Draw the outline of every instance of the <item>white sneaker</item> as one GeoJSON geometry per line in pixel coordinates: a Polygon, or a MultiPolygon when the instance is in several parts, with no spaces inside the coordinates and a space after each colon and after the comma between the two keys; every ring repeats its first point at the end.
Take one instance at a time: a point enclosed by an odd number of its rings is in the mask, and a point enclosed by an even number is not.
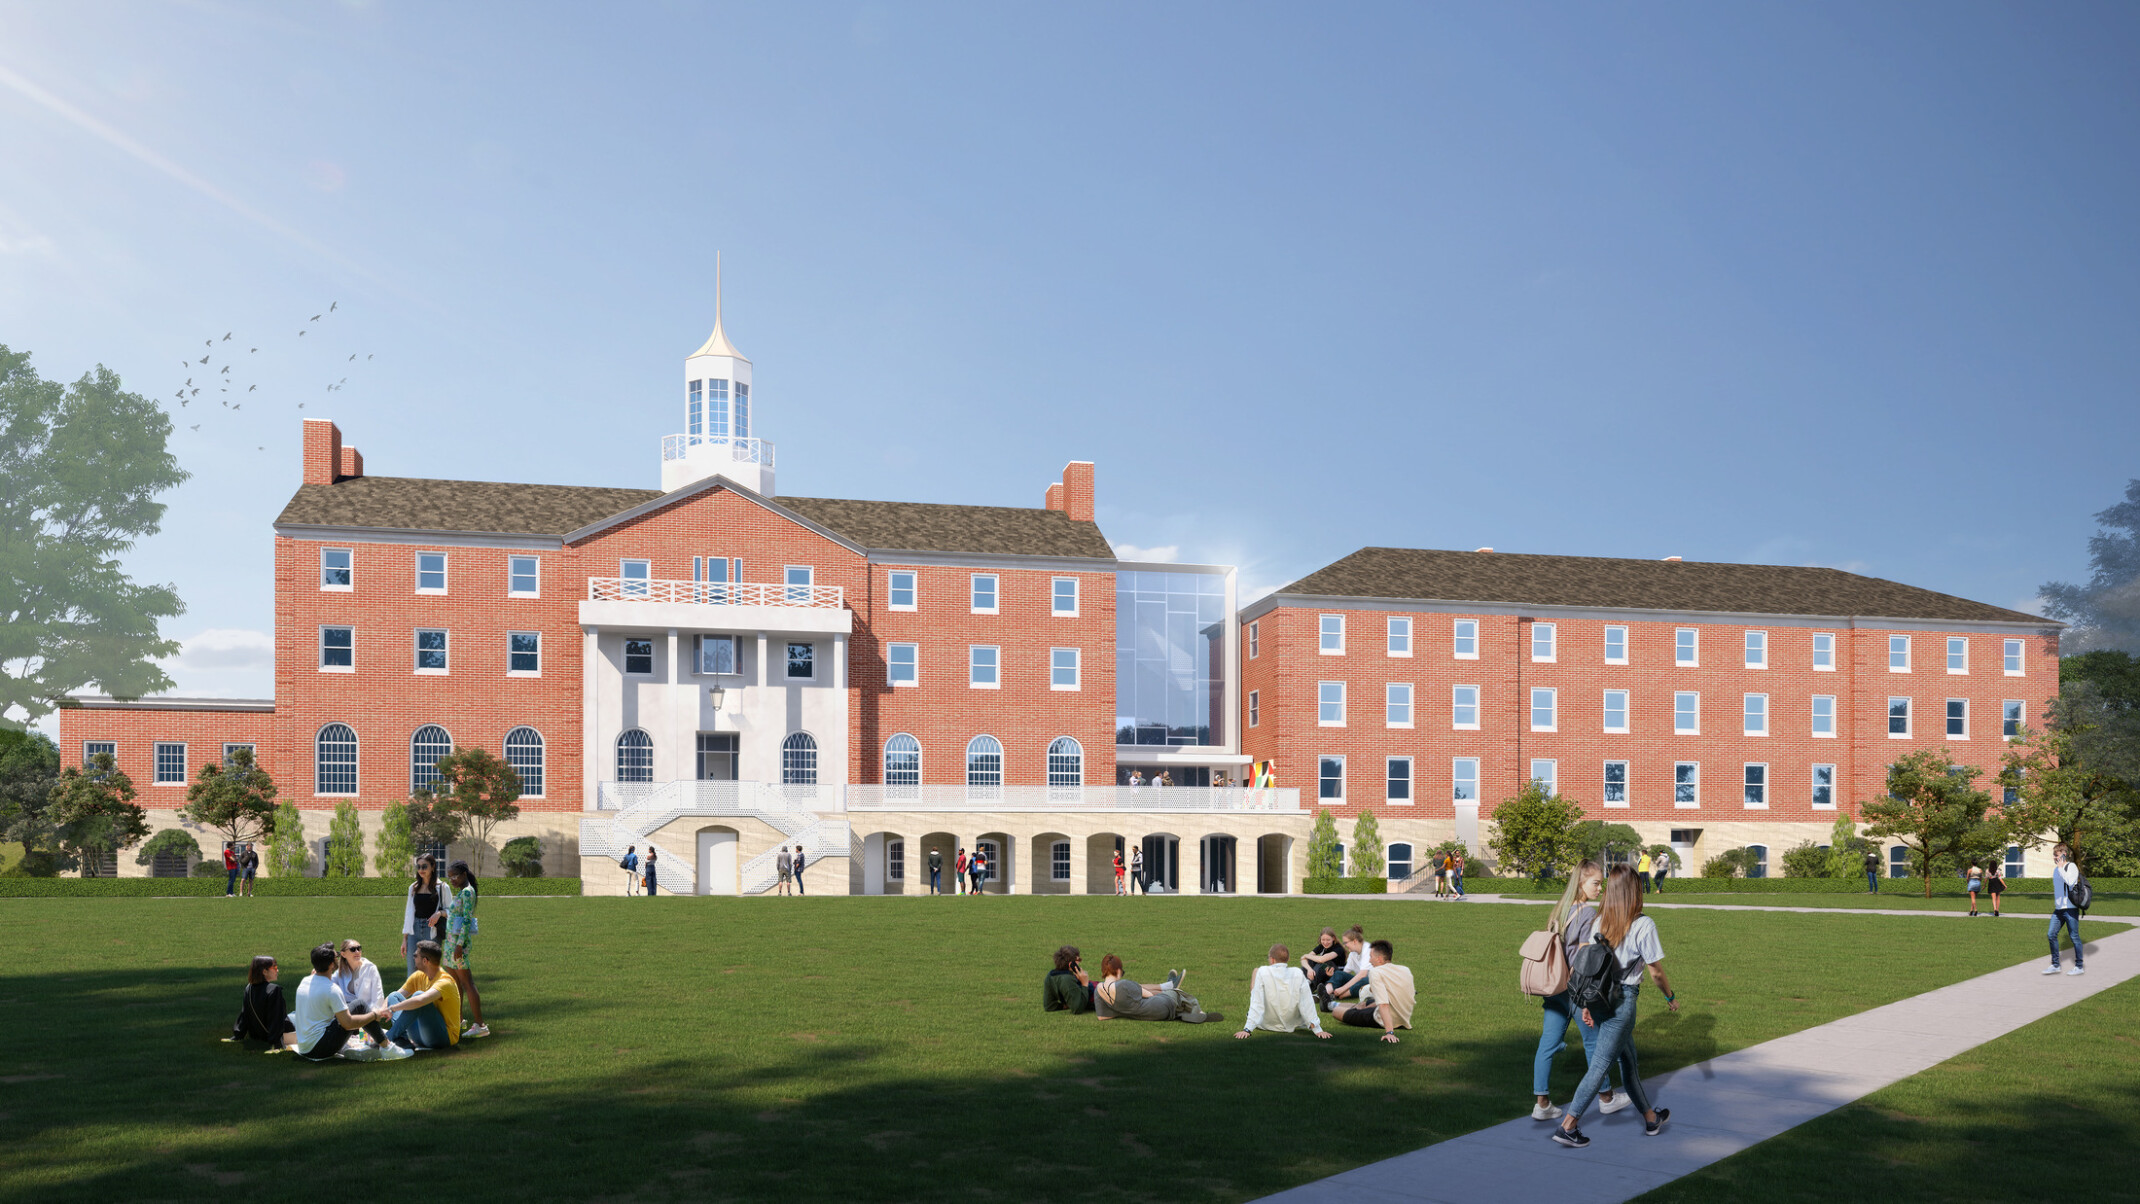
{"type": "Polygon", "coordinates": [[[382,1060],[400,1060],[415,1056],[415,1050],[401,1046],[390,1041],[385,1044],[382,1060]]]}
{"type": "Polygon", "coordinates": [[[2067,976],[2079,976],[2084,974],[2084,967],[2077,965],[2065,972],[2067,976]]]}
{"type": "Polygon", "coordinates": [[[476,1024],[464,1029],[462,1034],[464,1038],[482,1038],[491,1035],[490,1031],[485,1024],[476,1024]]]}
{"type": "Polygon", "coordinates": [[[1550,1121],[1558,1119],[1564,1115],[1564,1111],[1560,1107],[1549,1104],[1535,1105],[1531,1113],[1531,1118],[1537,1121],[1550,1121]]]}
{"type": "Polygon", "coordinates": [[[2044,975],[2055,975],[2060,973],[2060,968],[2056,963],[2045,968],[2040,972],[2044,975]]]}
{"type": "Polygon", "coordinates": [[[1601,1113],[1610,1114],[1625,1109],[1631,1105],[1631,1098],[1625,1091],[1617,1094],[1610,1100],[1600,1100],[1599,1106],[1601,1113]]]}

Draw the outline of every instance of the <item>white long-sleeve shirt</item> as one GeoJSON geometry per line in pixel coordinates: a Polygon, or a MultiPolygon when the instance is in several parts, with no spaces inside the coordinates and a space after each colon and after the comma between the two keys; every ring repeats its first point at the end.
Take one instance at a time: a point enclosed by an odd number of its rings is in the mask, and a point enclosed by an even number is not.
{"type": "Polygon", "coordinates": [[[2074,908],[2068,894],[2068,888],[2078,885],[2079,871],[2077,864],[2069,861],[2063,865],[2055,867],[2052,875],[2054,887],[2054,911],[2074,908]]]}
{"type": "Polygon", "coordinates": [[[352,1006],[361,1006],[366,1010],[379,1011],[387,1006],[380,972],[374,963],[360,957],[360,965],[353,976],[346,966],[338,966],[333,980],[352,1006]]]}
{"type": "Polygon", "coordinates": [[[1242,1031],[1258,1030],[1286,1033],[1305,1027],[1320,1033],[1319,1015],[1305,976],[1298,968],[1290,965],[1268,964],[1257,969],[1252,976],[1251,996],[1242,1031]]]}

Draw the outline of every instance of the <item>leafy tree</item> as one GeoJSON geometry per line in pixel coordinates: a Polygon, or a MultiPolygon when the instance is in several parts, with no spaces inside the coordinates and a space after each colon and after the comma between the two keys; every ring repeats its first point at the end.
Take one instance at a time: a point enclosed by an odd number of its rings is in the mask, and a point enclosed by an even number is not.
{"type": "Polygon", "coordinates": [[[1905,755],[1888,769],[1888,797],[1862,803],[1859,811],[1868,824],[1868,835],[1875,838],[1897,837],[1909,850],[1924,883],[1925,897],[1930,898],[1934,876],[2004,845],[2009,825],[2004,814],[1991,814],[1991,795],[1973,785],[1982,771],[1976,767],[1950,766],[1941,750],[1923,750],[1905,755]]]}
{"type": "Polygon", "coordinates": [[[1451,839],[1435,846],[1427,852],[1427,865],[1430,871],[1439,867],[1446,856],[1459,855],[1470,858],[1470,850],[1459,840],[1451,839]]]}
{"type": "Polygon", "coordinates": [[[2062,638],[2063,647],[2077,651],[2108,649],[2140,650],[2140,479],[2133,479],[2126,488],[2124,501],[2094,515],[2100,529],[2089,541],[2093,574],[2086,584],[2051,582],[2041,586],[2046,615],[2075,624],[2062,638]]]}
{"type": "Polygon", "coordinates": [[[1823,878],[1828,876],[1830,849],[1815,845],[1810,841],[1805,841],[1783,852],[1781,859],[1785,878],[1823,878]]]}
{"type": "Polygon", "coordinates": [[[2113,650],[2099,650],[2060,658],[2060,680],[2062,688],[2084,682],[2093,683],[2103,706],[2114,715],[2140,713],[2140,657],[2130,652],[2113,650]]]}
{"type": "Polygon", "coordinates": [[[396,877],[411,874],[415,854],[415,843],[413,838],[408,803],[391,803],[383,811],[380,839],[373,863],[379,877],[396,877]]]}
{"type": "Polygon", "coordinates": [[[1578,859],[1579,849],[1575,832],[1582,819],[1581,805],[1556,794],[1548,794],[1540,782],[1526,782],[1519,794],[1503,801],[1492,813],[1492,833],[1487,842],[1501,864],[1514,872],[1512,876],[1533,878],[1541,881],[1565,872],[1578,859]]]}
{"type": "Polygon", "coordinates": [[[414,793],[406,805],[406,812],[413,844],[419,849],[435,845],[443,847],[451,846],[460,840],[464,818],[453,808],[451,798],[423,788],[414,793]]]}
{"type": "Polygon", "coordinates": [[[1338,836],[1335,822],[1329,810],[1318,809],[1309,839],[1307,854],[1307,878],[1332,878],[1340,876],[1342,867],[1338,849],[1338,836]]]}
{"type": "Polygon", "coordinates": [[[1749,849],[1742,847],[1726,850],[1708,859],[1702,867],[1700,876],[1706,879],[1727,879],[1739,877],[1748,871],[1752,860],[1749,849]]]}
{"type": "Polygon", "coordinates": [[[2051,725],[2041,730],[2027,729],[2011,740],[1997,780],[2016,801],[2005,808],[2016,841],[2032,847],[2048,842],[2068,844],[2083,869],[2101,873],[2103,861],[2129,851],[2140,831],[2140,794],[2132,781],[2112,767],[2130,755],[2117,737],[2123,719],[2092,703],[2093,686],[2081,683],[2065,688],[2053,705],[2051,725]]]}
{"type": "Polygon", "coordinates": [[[171,587],[137,585],[121,570],[119,557],[139,538],[157,533],[165,506],[154,497],[188,479],[166,447],[172,423],[159,405],[122,389],[119,378],[101,365],[69,386],[39,379],[27,355],[0,345],[0,515],[0,725],[19,725],[49,714],[69,692],[93,684],[118,697],[136,697],[172,687],[156,659],[175,655],[179,645],[158,635],[158,620],[183,613],[183,605],[171,587]]]}
{"type": "Polygon", "coordinates": [[[149,834],[145,810],[133,802],[137,792],[128,775],[118,770],[110,753],[99,753],[90,769],[66,768],[61,771],[46,814],[57,831],[60,869],[82,866],[85,876],[92,876],[104,857],[134,845],[149,834]]]}
{"type": "Polygon", "coordinates": [[[500,852],[501,865],[508,877],[541,877],[543,873],[540,840],[532,836],[521,836],[506,842],[500,852]]]}
{"type": "Polygon", "coordinates": [[[136,856],[136,864],[146,866],[153,865],[158,855],[167,854],[199,858],[202,854],[200,846],[192,835],[180,828],[166,828],[143,844],[136,856]]]}
{"type": "Polygon", "coordinates": [[[438,760],[438,794],[475,837],[475,872],[482,874],[482,853],[495,826],[518,817],[517,799],[523,788],[516,772],[504,760],[477,746],[455,752],[438,760]]]}
{"type": "Polygon", "coordinates": [[[1352,854],[1349,860],[1351,877],[1372,878],[1381,876],[1386,868],[1383,840],[1380,835],[1378,822],[1372,810],[1363,810],[1355,823],[1352,854]]]}
{"type": "Polygon", "coordinates": [[[1865,853],[1874,849],[1873,843],[1857,835],[1855,824],[1846,808],[1839,808],[1832,830],[1824,876],[1839,879],[1853,879],[1862,875],[1865,853]]]}
{"type": "Polygon", "coordinates": [[[302,817],[295,805],[286,801],[277,806],[273,828],[268,840],[268,869],[272,877],[304,877],[311,860],[302,817]]]}
{"type": "Polygon", "coordinates": [[[60,771],[60,756],[56,744],[41,733],[0,727],[0,841],[21,844],[24,850],[22,860],[8,872],[14,875],[48,877],[57,874],[57,830],[46,816],[60,771]]]}
{"type": "Polygon", "coordinates": [[[221,832],[228,843],[254,842],[263,838],[274,824],[277,787],[270,775],[256,764],[252,750],[241,748],[233,751],[230,765],[224,766],[212,761],[202,766],[194,783],[189,785],[181,814],[190,821],[221,832]]]}
{"type": "Polygon", "coordinates": [[[330,823],[328,842],[324,860],[323,876],[348,877],[364,877],[363,836],[359,811],[353,802],[343,800],[336,804],[334,819],[330,823]]]}
{"type": "Polygon", "coordinates": [[[1594,820],[1586,820],[1576,826],[1574,833],[1579,858],[1595,859],[1603,866],[1616,860],[1639,856],[1643,849],[1640,835],[1630,825],[1594,820]]]}

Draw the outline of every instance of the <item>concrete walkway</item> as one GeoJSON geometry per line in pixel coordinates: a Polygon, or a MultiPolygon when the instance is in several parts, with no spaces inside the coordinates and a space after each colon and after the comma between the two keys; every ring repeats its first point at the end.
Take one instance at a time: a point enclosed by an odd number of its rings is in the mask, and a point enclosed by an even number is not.
{"type": "MultiPolygon", "coordinates": [[[[1291,1204],[1336,1201],[1472,1204],[1483,1199],[1551,1201],[1555,1204],[1616,1204],[1633,1198],[2140,975],[2140,918],[2100,917],[2129,928],[2088,946],[2085,977],[2044,976],[2048,950],[2024,963],[1644,1080],[1654,1105],[1674,1112],[1660,1137],[1644,1137],[1640,1115],[1630,1108],[1608,1117],[1591,1110],[1582,1127],[1593,1143],[1580,1151],[1559,1147],[1548,1140],[1553,1124],[1525,1117],[1266,1197],[1291,1204]]],[[[1766,908],[1822,914],[1866,914],[1958,917],[1957,913],[1811,908],[1766,908]]],[[[2041,932],[2047,916],[2024,922],[2031,937],[2041,932]]],[[[1512,1083],[1512,1095],[1529,1085],[1512,1083]]]]}

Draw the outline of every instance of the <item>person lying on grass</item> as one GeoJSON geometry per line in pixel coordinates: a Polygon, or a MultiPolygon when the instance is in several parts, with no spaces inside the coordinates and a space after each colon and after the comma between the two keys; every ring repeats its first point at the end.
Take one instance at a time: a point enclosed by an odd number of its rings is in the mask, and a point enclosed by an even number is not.
{"type": "Polygon", "coordinates": [[[416,944],[417,971],[411,973],[401,988],[386,997],[386,1012],[393,1015],[389,1039],[397,1045],[413,1049],[443,1049],[460,1042],[461,1001],[456,980],[441,970],[441,945],[425,939],[416,944]]]}
{"type": "MultiPolygon", "coordinates": [[[[284,1039],[301,1057],[311,1061],[327,1061],[341,1054],[355,1032],[378,1018],[373,1012],[353,1008],[331,977],[338,960],[333,943],[324,943],[311,950],[312,972],[296,990],[295,1031],[284,1039]]],[[[390,1044],[381,1049],[379,1056],[386,1059],[409,1057],[413,1052],[390,1044]]]]}
{"type": "Polygon", "coordinates": [[[1089,976],[1082,970],[1080,950],[1074,946],[1066,945],[1059,948],[1054,955],[1054,967],[1043,980],[1043,1011],[1054,1012],[1065,1011],[1078,1014],[1094,1011],[1093,993],[1095,988],[1089,976]]]}
{"type": "Polygon", "coordinates": [[[295,1027],[289,1015],[289,1004],[278,983],[279,965],[271,955],[257,955],[251,959],[248,982],[241,1004],[241,1012],[232,1029],[231,1041],[258,1040],[277,1047],[284,1045],[286,1037],[294,1035],[295,1027]]]}
{"type": "Polygon", "coordinates": [[[1246,1039],[1256,1029],[1287,1034],[1305,1026],[1320,1039],[1328,1039],[1331,1034],[1321,1028],[1316,1003],[1304,972],[1289,964],[1290,954],[1285,944],[1276,944],[1269,950],[1267,964],[1253,971],[1250,1003],[1243,1028],[1235,1034],[1237,1039],[1246,1039]]]}
{"type": "Polygon", "coordinates": [[[1125,977],[1124,965],[1118,955],[1106,954],[1102,960],[1103,981],[1095,988],[1095,1004],[1099,1019],[1180,1020],[1191,1024],[1223,1019],[1221,1013],[1204,1013],[1195,998],[1182,993],[1179,986],[1186,973],[1180,970],[1173,971],[1162,985],[1143,986],[1125,977]]]}
{"type": "Polygon", "coordinates": [[[1334,1003],[1331,1013],[1339,1023],[1351,1026],[1383,1029],[1383,1042],[1397,1044],[1396,1028],[1409,1029],[1416,997],[1413,977],[1409,968],[1392,963],[1393,949],[1389,941],[1377,939],[1368,945],[1370,969],[1362,1003],[1334,1003]]]}

